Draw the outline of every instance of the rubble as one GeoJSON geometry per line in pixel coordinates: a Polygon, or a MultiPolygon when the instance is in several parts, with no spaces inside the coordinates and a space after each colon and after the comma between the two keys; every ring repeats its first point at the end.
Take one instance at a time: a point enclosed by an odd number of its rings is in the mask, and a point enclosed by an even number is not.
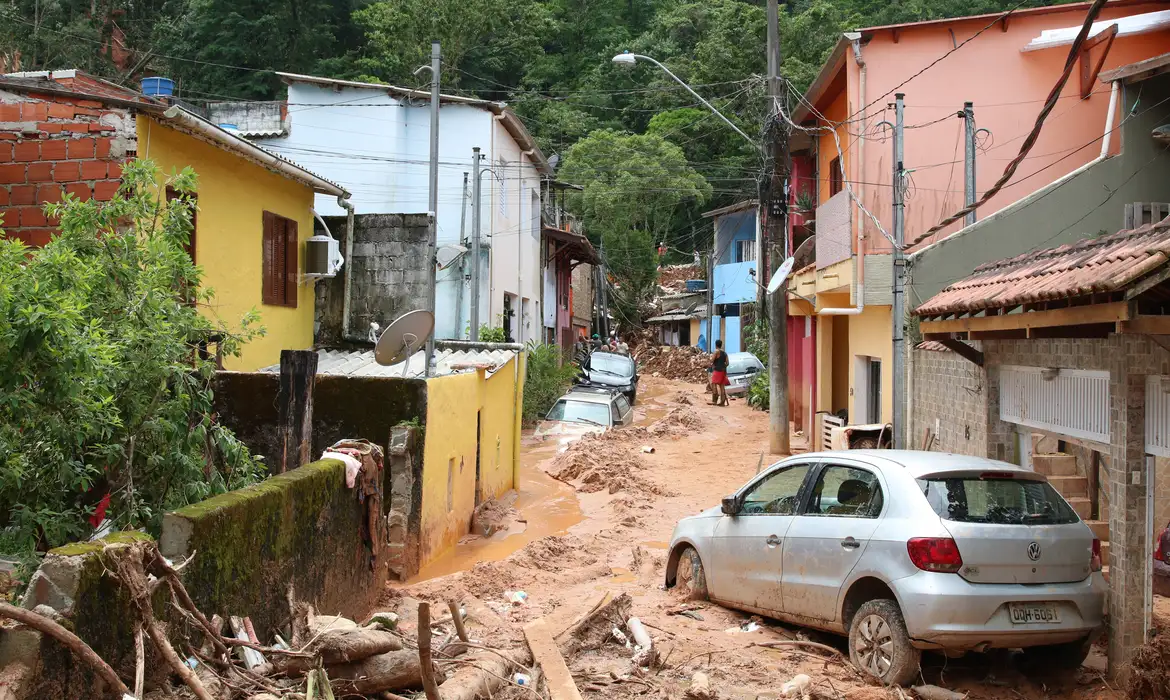
{"type": "Polygon", "coordinates": [[[1127,697],[1133,700],[1160,700],[1166,697],[1167,688],[1170,688],[1170,634],[1162,632],[1140,647],[1130,662],[1127,697]]]}
{"type": "Polygon", "coordinates": [[[711,364],[711,355],[693,347],[685,346],[673,346],[645,345],[634,352],[641,374],[702,384],[707,384],[709,376],[707,370],[711,364]]]}
{"type": "Polygon", "coordinates": [[[665,495],[665,491],[639,474],[647,468],[640,455],[632,454],[620,435],[613,435],[624,431],[610,431],[599,434],[587,434],[571,444],[566,451],[556,457],[550,464],[549,473],[553,478],[571,484],[580,492],[593,493],[605,490],[612,494],[628,490],[646,494],[665,495]]]}
{"type": "Polygon", "coordinates": [[[672,265],[660,267],[658,271],[658,285],[668,293],[677,293],[685,291],[685,284],[686,280],[705,279],[706,275],[701,265],[684,264],[682,265],[672,265]]]}

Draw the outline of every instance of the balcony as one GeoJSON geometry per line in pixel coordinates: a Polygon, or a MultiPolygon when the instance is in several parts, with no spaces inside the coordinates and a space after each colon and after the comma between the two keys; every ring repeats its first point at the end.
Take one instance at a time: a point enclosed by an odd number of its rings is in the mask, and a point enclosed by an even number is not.
{"type": "Polygon", "coordinates": [[[850,258],[853,253],[851,222],[851,210],[848,192],[842,191],[837,193],[816,209],[815,263],[818,270],[850,258]]]}

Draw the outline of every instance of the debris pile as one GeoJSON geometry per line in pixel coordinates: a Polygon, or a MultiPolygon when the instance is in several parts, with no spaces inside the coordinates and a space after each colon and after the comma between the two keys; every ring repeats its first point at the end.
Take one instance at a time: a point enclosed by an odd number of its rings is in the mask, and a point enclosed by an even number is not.
{"type": "Polygon", "coordinates": [[[1170,634],[1161,632],[1139,648],[1130,662],[1130,670],[1127,697],[1133,700],[1159,700],[1166,697],[1166,689],[1170,687],[1170,634]]]}
{"type": "Polygon", "coordinates": [[[685,346],[647,346],[640,349],[636,354],[641,374],[703,384],[708,383],[709,375],[707,371],[711,364],[711,355],[693,347],[685,346]]]}
{"type": "Polygon", "coordinates": [[[702,417],[692,409],[679,407],[672,410],[665,416],[653,424],[648,431],[654,436],[667,436],[680,437],[701,432],[706,428],[706,424],[702,417]]]}
{"type": "MultiPolygon", "coordinates": [[[[639,455],[630,453],[625,436],[605,437],[608,433],[596,434],[587,434],[570,445],[566,451],[554,458],[548,471],[553,478],[571,484],[580,492],[591,493],[605,490],[612,494],[626,490],[655,495],[667,495],[662,489],[640,476],[646,466],[639,455]]],[[[635,431],[619,431],[630,435],[635,431]]]]}
{"type": "Polygon", "coordinates": [[[705,279],[705,273],[701,265],[685,264],[683,265],[673,265],[660,267],[658,273],[658,285],[669,293],[677,293],[685,291],[685,284],[686,280],[705,279]]]}

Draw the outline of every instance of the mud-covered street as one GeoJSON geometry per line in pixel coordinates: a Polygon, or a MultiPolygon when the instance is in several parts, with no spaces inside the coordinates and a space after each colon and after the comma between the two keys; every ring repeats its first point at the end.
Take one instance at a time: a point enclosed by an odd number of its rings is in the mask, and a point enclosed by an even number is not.
{"type": "MultiPolygon", "coordinates": [[[[847,654],[845,640],[741,614],[712,604],[691,602],[662,586],[667,544],[676,520],[714,505],[755,473],[766,445],[767,416],[736,400],[727,408],[710,406],[700,385],[648,377],[641,388],[635,425],[590,438],[559,455],[557,445],[526,439],[519,497],[492,538],[470,537],[408,584],[391,587],[384,602],[408,613],[410,599],[464,602],[470,635],[500,647],[524,645],[523,625],[539,618],[548,618],[555,630],[569,627],[608,595],[629,594],[632,614],[642,620],[652,636],[658,660],[640,668],[631,658],[634,653],[611,638],[572,647],[567,663],[583,697],[686,697],[694,673],[707,673],[713,692],[724,698],[782,698],[781,685],[800,672],[811,676],[818,698],[899,698],[898,691],[868,686],[852,668],[825,651],[806,646],[769,649],[760,644],[795,639],[822,642],[847,654]],[[527,596],[525,603],[510,603],[505,596],[523,591],[527,596]]],[[[1069,675],[1022,667],[1010,653],[971,655],[958,659],[926,654],[922,681],[980,698],[1122,698],[1103,678],[1104,658],[1096,649],[1083,668],[1069,675]]],[[[531,693],[512,687],[515,698],[531,693]]],[[[798,449],[804,436],[793,436],[798,449]]]]}

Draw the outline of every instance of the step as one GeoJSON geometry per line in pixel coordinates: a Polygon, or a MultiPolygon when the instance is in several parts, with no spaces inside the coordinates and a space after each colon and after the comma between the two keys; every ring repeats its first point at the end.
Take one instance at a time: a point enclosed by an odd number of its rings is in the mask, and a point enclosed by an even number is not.
{"type": "Polygon", "coordinates": [[[1091,515],[1091,502],[1089,498],[1085,497],[1066,497],[1066,499],[1082,520],[1088,520],[1091,515]]]}
{"type": "Polygon", "coordinates": [[[1081,496],[1088,496],[1088,478],[1081,476],[1049,476],[1048,481],[1061,495],[1067,498],[1081,496]]]}
{"type": "Polygon", "coordinates": [[[1059,439],[1053,436],[1047,435],[1040,433],[1032,433],[1031,438],[1032,451],[1033,455],[1040,454],[1058,453],[1059,445],[1059,439]]]}
{"type": "Polygon", "coordinates": [[[1095,537],[1105,543],[1109,541],[1110,528],[1108,520],[1085,520],[1085,523],[1090,527],[1093,532],[1095,537]]]}
{"type": "Polygon", "coordinates": [[[1110,543],[1107,541],[1102,541],[1101,546],[1101,556],[1103,565],[1109,565],[1110,561],[1110,543]]]}
{"type": "Polygon", "coordinates": [[[1037,454],[1032,456],[1033,467],[1036,472],[1048,476],[1074,476],[1078,475],[1076,459],[1073,455],[1058,453],[1056,454],[1037,454]]]}

